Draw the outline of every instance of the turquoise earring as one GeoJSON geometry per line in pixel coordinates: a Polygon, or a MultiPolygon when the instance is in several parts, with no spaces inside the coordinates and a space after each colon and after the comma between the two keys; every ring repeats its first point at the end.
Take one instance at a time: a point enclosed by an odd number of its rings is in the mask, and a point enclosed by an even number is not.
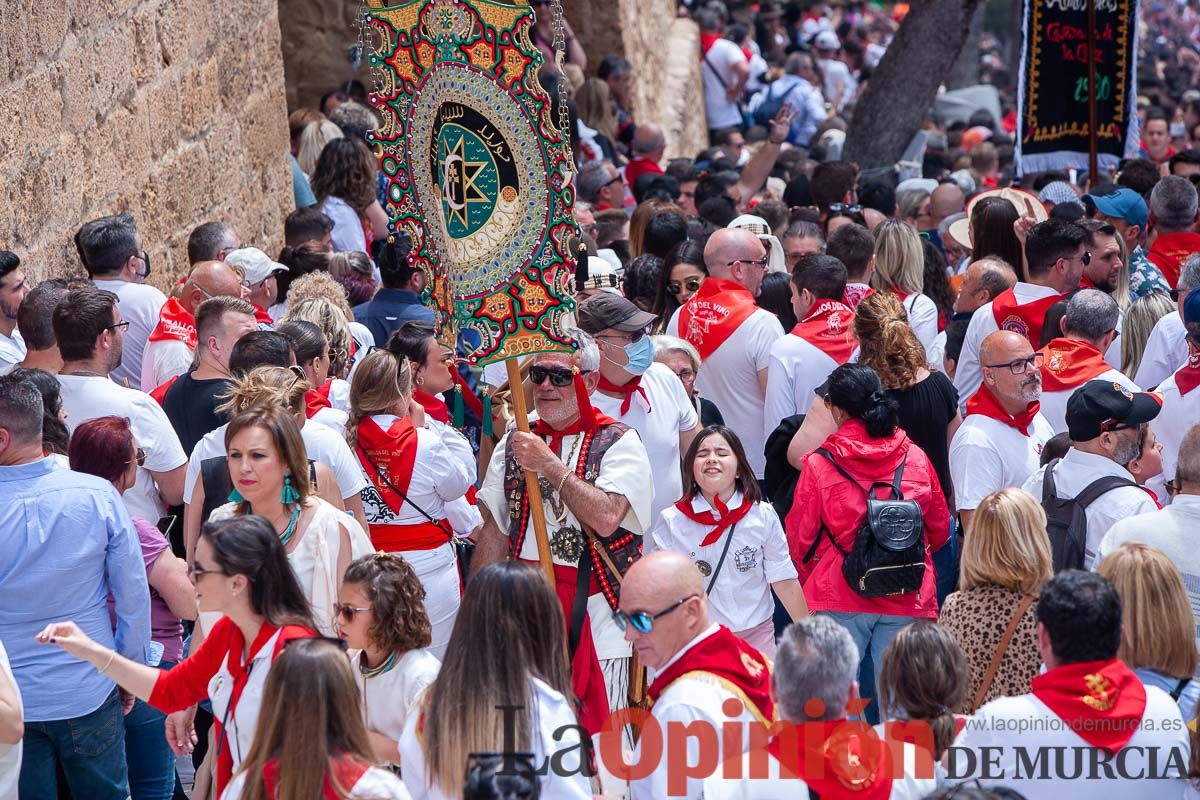
{"type": "Polygon", "coordinates": [[[234,488],[228,497],[228,502],[239,503],[244,502],[244,498],[236,488],[234,488]]]}
{"type": "Polygon", "coordinates": [[[290,505],[296,503],[299,499],[299,495],[291,481],[290,474],[285,475],[280,501],[283,505],[290,505]]]}

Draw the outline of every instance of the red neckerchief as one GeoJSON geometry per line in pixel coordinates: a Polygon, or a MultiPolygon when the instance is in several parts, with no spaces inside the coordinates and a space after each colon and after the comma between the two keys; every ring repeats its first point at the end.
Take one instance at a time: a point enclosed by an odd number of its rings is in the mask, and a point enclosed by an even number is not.
{"type": "Polygon", "coordinates": [[[715,496],[713,504],[716,514],[712,510],[701,512],[696,511],[691,503],[695,496],[682,499],[675,504],[676,508],[690,520],[703,525],[716,526],[706,534],[700,543],[701,547],[707,546],[717,541],[725,530],[736,524],[748,514],[753,505],[744,495],[741,505],[731,511],[719,496],[715,496]]]}
{"type": "Polygon", "coordinates": [[[840,365],[845,364],[858,344],[851,328],[855,312],[845,304],[836,300],[823,299],[811,310],[809,314],[794,327],[791,333],[818,348],[840,365]]]}
{"type": "Polygon", "coordinates": [[[1173,146],[1169,146],[1162,159],[1155,159],[1151,154],[1144,140],[1139,140],[1139,149],[1146,154],[1146,159],[1156,164],[1161,164],[1171,160],[1169,159],[1178,153],[1173,146]]]}
{"type": "Polygon", "coordinates": [[[1146,706],[1146,691],[1140,679],[1119,659],[1070,664],[1058,667],[1033,678],[1031,685],[1032,693],[1072,730],[1092,746],[1114,754],[1126,745],[1139,728],[1146,706]]]}
{"type": "Polygon", "coordinates": [[[680,308],[678,326],[680,335],[696,347],[702,360],[708,358],[758,307],[753,296],[746,288],[732,280],[709,277],[701,284],[699,290],[680,308]]]}
{"type": "Polygon", "coordinates": [[[619,412],[623,416],[629,412],[634,394],[639,394],[645,403],[648,415],[651,411],[651,405],[647,393],[641,386],[641,376],[636,376],[623,385],[616,385],[600,374],[598,389],[605,392],[622,394],[622,401],[619,412]]]}
{"type": "Polygon", "coordinates": [[[1182,263],[1191,253],[1200,251],[1200,234],[1189,232],[1164,233],[1157,236],[1147,255],[1149,260],[1162,272],[1164,278],[1171,287],[1175,288],[1179,277],[1182,263]]]}
{"type": "Polygon", "coordinates": [[[1029,403],[1023,412],[1015,417],[1009,415],[992,393],[985,383],[968,401],[966,407],[967,415],[978,414],[995,419],[1017,430],[1024,436],[1029,437],[1029,427],[1040,409],[1040,403],[1036,401],[1029,403]]]}
{"type": "Polygon", "coordinates": [[[177,381],[180,376],[173,376],[149,393],[152,398],[162,407],[165,400],[165,395],[172,385],[177,381]]]}
{"type": "Polygon", "coordinates": [[[843,300],[846,306],[853,310],[866,297],[873,294],[874,290],[870,287],[864,284],[852,284],[848,283],[845,290],[843,300]]]}
{"type": "Polygon", "coordinates": [[[1096,285],[1086,272],[1081,275],[1079,289],[1085,289],[1096,288],[1096,285]]]}
{"type": "MultiPolygon", "coordinates": [[[[349,793],[368,770],[370,765],[347,754],[343,754],[330,759],[329,772],[324,779],[322,796],[323,800],[342,800],[349,793]]],[[[279,778],[279,765],[277,759],[272,758],[263,765],[263,780],[267,795],[272,800],[278,800],[279,778]]]]}
{"type": "Polygon", "coordinates": [[[184,342],[190,349],[195,350],[197,345],[197,336],[194,315],[186,310],[175,297],[170,297],[161,308],[158,322],[149,336],[147,341],[175,340],[184,342]]]}
{"type": "Polygon", "coordinates": [[[1040,351],[1044,356],[1044,361],[1041,369],[1044,391],[1054,392],[1071,390],[1106,372],[1111,368],[1104,359],[1103,355],[1094,345],[1083,341],[1064,338],[1055,338],[1040,351]]]}
{"type": "Polygon", "coordinates": [[[534,421],[532,425],[532,432],[539,436],[548,439],[549,446],[554,453],[561,456],[561,444],[565,437],[594,431],[601,426],[615,424],[615,420],[593,408],[589,405],[587,409],[582,409],[579,418],[572,424],[562,429],[555,429],[540,419],[534,421]]]}
{"type": "Polygon", "coordinates": [[[409,417],[400,417],[385,431],[370,416],[362,418],[357,431],[357,448],[364,470],[380,496],[392,511],[399,515],[404,500],[392,489],[392,485],[401,492],[407,494],[416,460],[418,436],[417,431],[409,417]],[[370,455],[369,462],[362,454],[370,455]],[[371,467],[372,462],[378,467],[371,467]]]}
{"type": "Polygon", "coordinates": [[[715,43],[722,38],[720,34],[708,33],[700,33],[701,53],[700,60],[703,60],[705,56],[715,43]]]}
{"type": "Polygon", "coordinates": [[[903,304],[912,293],[893,287],[889,291],[903,304]]]}
{"type": "Polygon", "coordinates": [[[1014,289],[1010,288],[993,299],[992,312],[999,330],[1015,332],[1025,337],[1035,347],[1039,347],[1045,315],[1051,307],[1062,299],[1061,295],[1055,294],[1026,303],[1018,303],[1014,289]]]}
{"type": "Polygon", "coordinates": [[[329,380],[323,386],[310,390],[305,393],[305,410],[306,418],[311,419],[320,411],[324,408],[333,408],[329,396],[333,381],[329,380]]]}
{"type": "Polygon", "coordinates": [[[760,721],[768,723],[774,720],[775,709],[769,693],[770,675],[770,664],[760,652],[733,634],[725,625],[720,625],[718,631],[697,643],[666,669],[658,673],[648,688],[648,694],[652,702],[656,701],[671,684],[691,673],[707,673],[727,685],[747,706],[747,710],[760,721]]]}
{"type": "Polygon", "coordinates": [[[444,400],[437,396],[419,389],[414,391],[413,399],[421,405],[427,416],[438,421],[446,424],[450,424],[450,415],[447,405],[444,400]]]}
{"type": "Polygon", "coordinates": [[[273,327],[274,323],[273,319],[265,309],[258,305],[254,305],[255,321],[261,326],[273,327]]]}
{"type": "Polygon", "coordinates": [[[890,796],[894,779],[890,747],[864,722],[843,721],[818,721],[786,726],[783,731],[769,740],[766,749],[780,764],[780,775],[784,778],[800,777],[821,798],[853,798],[857,800],[883,800],[890,796]]]}
{"type": "Polygon", "coordinates": [[[1189,352],[1188,360],[1174,375],[1176,384],[1181,396],[1185,396],[1200,384],[1200,353],[1189,352]]]}

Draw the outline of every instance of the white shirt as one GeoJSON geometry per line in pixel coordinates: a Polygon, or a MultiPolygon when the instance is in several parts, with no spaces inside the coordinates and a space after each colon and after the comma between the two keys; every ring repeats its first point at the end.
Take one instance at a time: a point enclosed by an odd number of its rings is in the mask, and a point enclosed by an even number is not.
{"type": "Polygon", "coordinates": [[[733,70],[734,65],[746,63],[746,58],[740,47],[731,41],[724,39],[718,39],[704,56],[700,66],[704,89],[705,105],[707,112],[707,125],[710,130],[741,126],[742,118],[736,100],[732,102],[727,99],[726,89],[737,84],[738,79],[733,70]]]}
{"type": "MultiPolygon", "coordinates": [[[[1050,424],[1055,434],[1067,432],[1068,428],[1065,416],[1067,404],[1070,397],[1082,384],[1071,389],[1058,391],[1043,391],[1040,397],[1040,412],[1050,424]]],[[[1130,391],[1137,393],[1142,391],[1137,385],[1117,369],[1110,369],[1088,380],[1099,380],[1118,383],[1130,391]]]]}
{"type": "Polygon", "coordinates": [[[774,341],[769,351],[767,390],[764,405],[763,425],[764,447],[766,440],[783,419],[794,415],[807,413],[815,392],[838,365],[835,360],[819,348],[799,336],[790,333],[774,341]]]}
{"type": "MultiPolygon", "coordinates": [[[[664,549],[684,553],[695,561],[705,561],[715,573],[729,537],[733,536],[716,583],[709,591],[710,618],[715,623],[723,624],[735,633],[749,630],[772,617],[774,606],[771,583],[797,578],[797,572],[790,557],[787,540],[778,516],[769,504],[760,501],[744,518],[710,545],[699,545],[713,527],[694,522],[672,505],[663,512],[645,540],[644,549],[646,553],[664,549]]],[[[701,493],[691,500],[692,509],[701,514],[713,510],[701,493]]],[[[730,510],[739,508],[745,501],[741,492],[735,492],[729,503],[730,510]]],[[[703,579],[707,589],[712,579],[711,573],[703,579]]]]}
{"type": "Polygon", "coordinates": [[[357,212],[341,198],[331,196],[326,199],[321,209],[333,222],[331,234],[332,245],[335,252],[368,252],[362,220],[357,212]]]}
{"type": "Polygon", "coordinates": [[[185,374],[190,369],[196,353],[185,343],[176,339],[161,339],[146,344],[142,362],[140,385],[143,392],[150,392],[172,378],[185,374]]]}
{"type": "MultiPolygon", "coordinates": [[[[954,383],[959,395],[960,410],[964,410],[967,401],[978,389],[982,383],[982,375],[979,358],[980,346],[986,337],[999,329],[995,319],[992,302],[988,302],[975,311],[971,318],[957,364],[954,383]]],[[[1026,304],[1058,293],[1053,288],[1019,282],[1014,285],[1014,295],[1019,304],[1026,304]]]]}
{"type": "MultiPolygon", "coordinates": [[[[699,393],[716,404],[727,424],[739,437],[756,478],[762,479],[765,472],[765,443],[764,424],[765,400],[758,381],[758,371],[769,368],[772,346],[785,334],[777,316],[759,308],[740,324],[730,336],[715,349],[701,365],[696,382],[699,393]]],[[[667,334],[679,336],[678,310],[668,324],[667,334]]]]}
{"type": "Polygon", "coordinates": [[[369,677],[363,674],[357,659],[353,662],[353,674],[363,699],[364,722],[369,730],[376,732],[398,743],[410,715],[425,691],[436,680],[441,662],[425,648],[405,652],[388,672],[369,677]]]}
{"type": "MultiPolygon", "coordinates": [[[[1200,529],[1200,495],[1178,495],[1167,508],[1124,518],[1115,522],[1101,540],[1097,550],[1097,562],[1127,542],[1142,542],[1162,551],[1181,573],[1195,619],[1200,621],[1200,549],[1196,545],[1196,531],[1200,529]]],[[[1197,644],[1200,648],[1200,624],[1197,628],[1197,644]]],[[[1195,676],[1200,679],[1200,666],[1195,676]]]]}
{"type": "Polygon", "coordinates": [[[619,413],[624,397],[613,397],[598,391],[591,395],[592,405],[601,412],[633,428],[639,434],[653,469],[654,495],[651,508],[651,520],[682,496],[680,434],[695,429],[699,423],[698,415],[688,398],[679,379],[666,365],[654,362],[641,379],[640,388],[645,392],[646,398],[634,391],[628,412],[623,415],[619,413]]]}
{"type": "MultiPolygon", "coordinates": [[[[349,793],[349,797],[367,800],[411,800],[411,796],[407,788],[400,778],[388,771],[377,767],[369,767],[351,787],[344,787],[349,793]]],[[[239,773],[231,781],[222,794],[220,800],[241,800],[245,789],[246,773],[239,773]]]]}
{"type": "Polygon", "coordinates": [[[331,406],[321,408],[314,413],[310,419],[310,421],[319,423],[333,430],[339,435],[344,436],[347,423],[350,415],[345,411],[331,406]]]}
{"type": "MultiPolygon", "coordinates": [[[[565,774],[560,775],[553,769],[546,769],[539,779],[541,800],[592,800],[590,781],[581,774],[578,754],[582,752],[580,731],[572,705],[563,695],[539,679],[531,676],[531,709],[532,734],[530,744],[535,768],[542,766],[550,756],[564,750],[571,750],[571,754],[557,760],[565,774]]],[[[457,800],[462,797],[461,787],[455,787],[449,794],[430,784],[426,756],[416,729],[418,714],[410,714],[399,743],[405,783],[415,800],[457,800]]],[[[495,742],[495,751],[502,748],[502,742],[495,742]]]]}
{"type": "Polygon", "coordinates": [[[929,369],[947,374],[944,366],[945,350],[947,335],[945,330],[939,332],[933,341],[932,345],[926,348],[926,354],[929,369]]]}
{"type": "Polygon", "coordinates": [[[138,390],[121,387],[107,378],[59,374],[63,406],[68,414],[67,424],[72,433],[80,425],[95,418],[112,415],[128,418],[135,441],[146,454],[145,465],[137,468],[136,483],[123,494],[123,500],[131,516],[142,518],[154,524],[166,510],[150,472],[169,472],[187,463],[187,457],[163,409],[148,395],[138,390]]]}
{"type": "MultiPolygon", "coordinates": [[[[12,745],[0,744],[0,798],[16,798],[22,758],[22,742],[12,745]]],[[[10,667],[8,658],[2,642],[0,642],[0,670],[11,686],[16,696],[18,711],[23,715],[21,695],[10,667]]]]}
{"type": "Polygon", "coordinates": [[[1190,749],[1187,731],[1176,704],[1167,693],[1155,687],[1146,687],[1146,708],[1140,725],[1125,747],[1124,770],[1111,769],[1108,777],[1102,767],[1090,778],[1090,766],[1103,757],[1063,723],[1061,719],[1033,694],[997,699],[983,706],[967,724],[948,753],[948,770],[954,782],[980,777],[983,785],[1005,786],[1018,792],[1027,800],[1109,800],[1182,798],[1190,749]],[[1180,749],[1173,760],[1184,769],[1182,776],[1171,769],[1170,749],[1180,749]],[[984,778],[981,748],[988,747],[988,777],[984,778]],[[1143,772],[1170,779],[1128,779],[1143,772]],[[1059,775],[1075,776],[1076,764],[1082,764],[1083,774],[1068,781],[1059,775]],[[1055,747],[1059,750],[1064,772],[1057,772],[1055,747]],[[962,750],[973,750],[974,760],[962,750]],[[1047,779],[1037,779],[1045,768],[1047,779]],[[1153,774],[1150,769],[1150,758],[1156,765],[1153,774]],[[1159,751],[1152,755],[1146,752],[1150,749],[1159,751]]]}
{"type": "Polygon", "coordinates": [[[19,330],[14,326],[11,337],[0,333],[0,367],[10,369],[25,359],[27,352],[27,348],[19,330]]]}
{"type": "MultiPolygon", "coordinates": [[[[474,482],[478,467],[475,455],[465,435],[451,425],[439,421],[427,416],[424,428],[437,434],[448,452],[461,463],[474,482]]],[[[470,502],[463,496],[445,503],[446,518],[450,523],[456,535],[460,537],[468,537],[482,522],[482,516],[477,505],[470,502]]]]}
{"type": "Polygon", "coordinates": [[[141,384],[143,356],[149,336],[158,323],[160,311],[166,300],[165,295],[152,285],[119,280],[95,279],[96,288],[115,293],[118,297],[118,306],[123,320],[131,323],[124,333],[123,342],[122,364],[109,375],[117,384],[131,388],[138,388],[141,384]]]}
{"type": "Polygon", "coordinates": [[[1156,418],[1150,421],[1150,425],[1162,447],[1161,453],[1163,470],[1161,475],[1147,482],[1164,505],[1170,502],[1165,490],[1165,481],[1175,477],[1180,445],[1188,430],[1200,420],[1200,388],[1194,389],[1186,395],[1181,395],[1173,373],[1159,384],[1157,390],[1162,396],[1162,409],[1156,418]]]}
{"type": "Polygon", "coordinates": [[[1186,329],[1180,314],[1174,311],[1160,318],[1155,325],[1146,343],[1142,359],[1134,378],[1140,386],[1155,387],[1187,362],[1188,352],[1186,341],[1186,329]]]}
{"type": "Polygon", "coordinates": [[[938,310],[932,299],[921,293],[909,295],[902,303],[914,334],[928,353],[931,349],[938,334],[938,310]]]}
{"type": "MultiPolygon", "coordinates": [[[[330,428],[312,420],[307,420],[301,430],[308,458],[328,466],[332,471],[339,488],[339,495],[344,499],[358,495],[369,483],[356,457],[343,438],[330,428]]],[[[189,459],[184,484],[184,502],[190,505],[197,481],[200,477],[202,462],[210,458],[225,456],[227,452],[225,442],[226,424],[205,435],[196,445],[189,459]]]]}
{"type": "Polygon", "coordinates": [[[954,486],[957,509],[974,510],[987,495],[1004,488],[1021,486],[1038,468],[1042,447],[1053,435],[1053,429],[1039,412],[1029,426],[1030,435],[1026,437],[1017,429],[1001,421],[979,414],[968,415],[955,433],[949,449],[949,465],[954,486]]]}
{"type": "Polygon", "coordinates": [[[825,95],[832,102],[840,88],[841,92],[837,110],[840,112],[854,97],[857,90],[857,82],[845,63],[837,59],[817,59],[822,73],[825,77],[825,95]]]}
{"type": "MultiPolygon", "coordinates": [[[[1093,569],[1096,565],[1097,548],[1101,540],[1113,525],[1124,518],[1154,511],[1158,508],[1147,491],[1139,487],[1119,487],[1102,495],[1089,505],[1085,512],[1087,523],[1084,562],[1084,569],[1093,569]]],[[[1070,448],[1053,473],[1057,497],[1063,499],[1078,496],[1089,484],[1103,477],[1119,477],[1133,481],[1133,475],[1111,459],[1070,448]]],[[[1022,487],[1041,503],[1046,467],[1032,474],[1022,487]]]]}

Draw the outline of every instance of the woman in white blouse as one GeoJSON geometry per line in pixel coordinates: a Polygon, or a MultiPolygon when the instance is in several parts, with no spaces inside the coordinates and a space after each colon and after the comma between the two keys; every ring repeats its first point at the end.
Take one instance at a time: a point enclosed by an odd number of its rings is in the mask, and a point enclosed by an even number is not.
{"type": "Polygon", "coordinates": [[[775,653],[772,590],[777,594],[793,620],[807,616],[807,607],[779,517],[768,503],[762,501],[759,487],[737,435],[723,425],[711,425],[699,432],[684,458],[685,486],[683,499],[663,512],[646,540],[645,551],[671,550],[689,554],[704,578],[712,621],[722,624],[772,659],[775,653]]]}

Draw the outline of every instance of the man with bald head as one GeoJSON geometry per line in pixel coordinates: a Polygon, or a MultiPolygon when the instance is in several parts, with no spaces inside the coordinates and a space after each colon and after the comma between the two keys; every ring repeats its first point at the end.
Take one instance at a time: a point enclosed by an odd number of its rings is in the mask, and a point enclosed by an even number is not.
{"type": "Polygon", "coordinates": [[[762,241],[748,230],[723,229],[715,232],[706,243],[704,258],[709,277],[695,294],[674,315],[668,325],[667,334],[683,337],[696,348],[702,360],[696,383],[698,390],[719,408],[727,424],[740,438],[756,478],[762,480],[765,469],[764,407],[771,347],[785,333],[776,315],[758,307],[755,302],[768,266],[768,254],[762,241]]]}
{"type": "MultiPolygon", "coordinates": [[[[989,256],[972,262],[968,266],[953,305],[953,314],[949,322],[969,321],[977,310],[1016,284],[1017,277],[1012,267],[1000,258],[989,256]]],[[[944,329],[938,335],[928,352],[929,362],[937,369],[944,372],[944,359],[947,333],[944,329]]]]}
{"type": "Polygon", "coordinates": [[[196,308],[205,300],[220,296],[246,298],[248,294],[243,275],[233,267],[221,261],[200,261],[193,268],[177,297],[172,296],[161,308],[157,325],[150,334],[142,361],[141,380],[141,391],[150,392],[173,378],[186,373],[192,365],[197,342],[195,319],[196,308]]]}
{"type": "Polygon", "coordinates": [[[954,436],[949,449],[950,468],[955,492],[955,502],[963,525],[968,529],[974,510],[987,495],[1006,487],[1020,487],[1038,467],[1042,447],[1053,435],[1053,429],[1039,411],[1042,382],[1040,369],[1043,359],[1024,336],[1010,331],[996,331],[986,337],[980,346],[980,363],[983,379],[982,385],[966,404],[967,415],[954,436]]]}
{"type": "Polygon", "coordinates": [[[964,210],[965,199],[962,191],[953,181],[938,184],[930,196],[929,207],[930,227],[936,229],[945,218],[951,215],[959,213],[964,210]]]}
{"type": "MultiPolygon", "coordinates": [[[[718,757],[708,762],[715,766],[747,749],[750,723],[770,724],[775,714],[770,692],[770,667],[763,655],[725,627],[710,622],[705,584],[694,562],[684,553],[661,551],[646,555],[628,571],[621,589],[620,604],[614,617],[644,664],[654,671],[648,691],[652,705],[652,715],[663,734],[697,722],[687,740],[687,760],[671,759],[656,766],[647,777],[631,782],[632,800],[659,800],[668,796],[694,798],[701,796],[704,776],[680,774],[685,767],[698,764],[703,739],[718,747],[718,757]],[[723,723],[736,723],[743,736],[737,752],[730,752],[721,731],[723,723]]],[[[632,763],[641,763],[640,744],[632,763]]]]}
{"type": "Polygon", "coordinates": [[[625,167],[625,186],[633,187],[638,176],[649,173],[656,174],[664,174],[660,165],[665,151],[665,137],[662,130],[658,125],[644,123],[637,126],[632,141],[632,157],[625,167]]]}

